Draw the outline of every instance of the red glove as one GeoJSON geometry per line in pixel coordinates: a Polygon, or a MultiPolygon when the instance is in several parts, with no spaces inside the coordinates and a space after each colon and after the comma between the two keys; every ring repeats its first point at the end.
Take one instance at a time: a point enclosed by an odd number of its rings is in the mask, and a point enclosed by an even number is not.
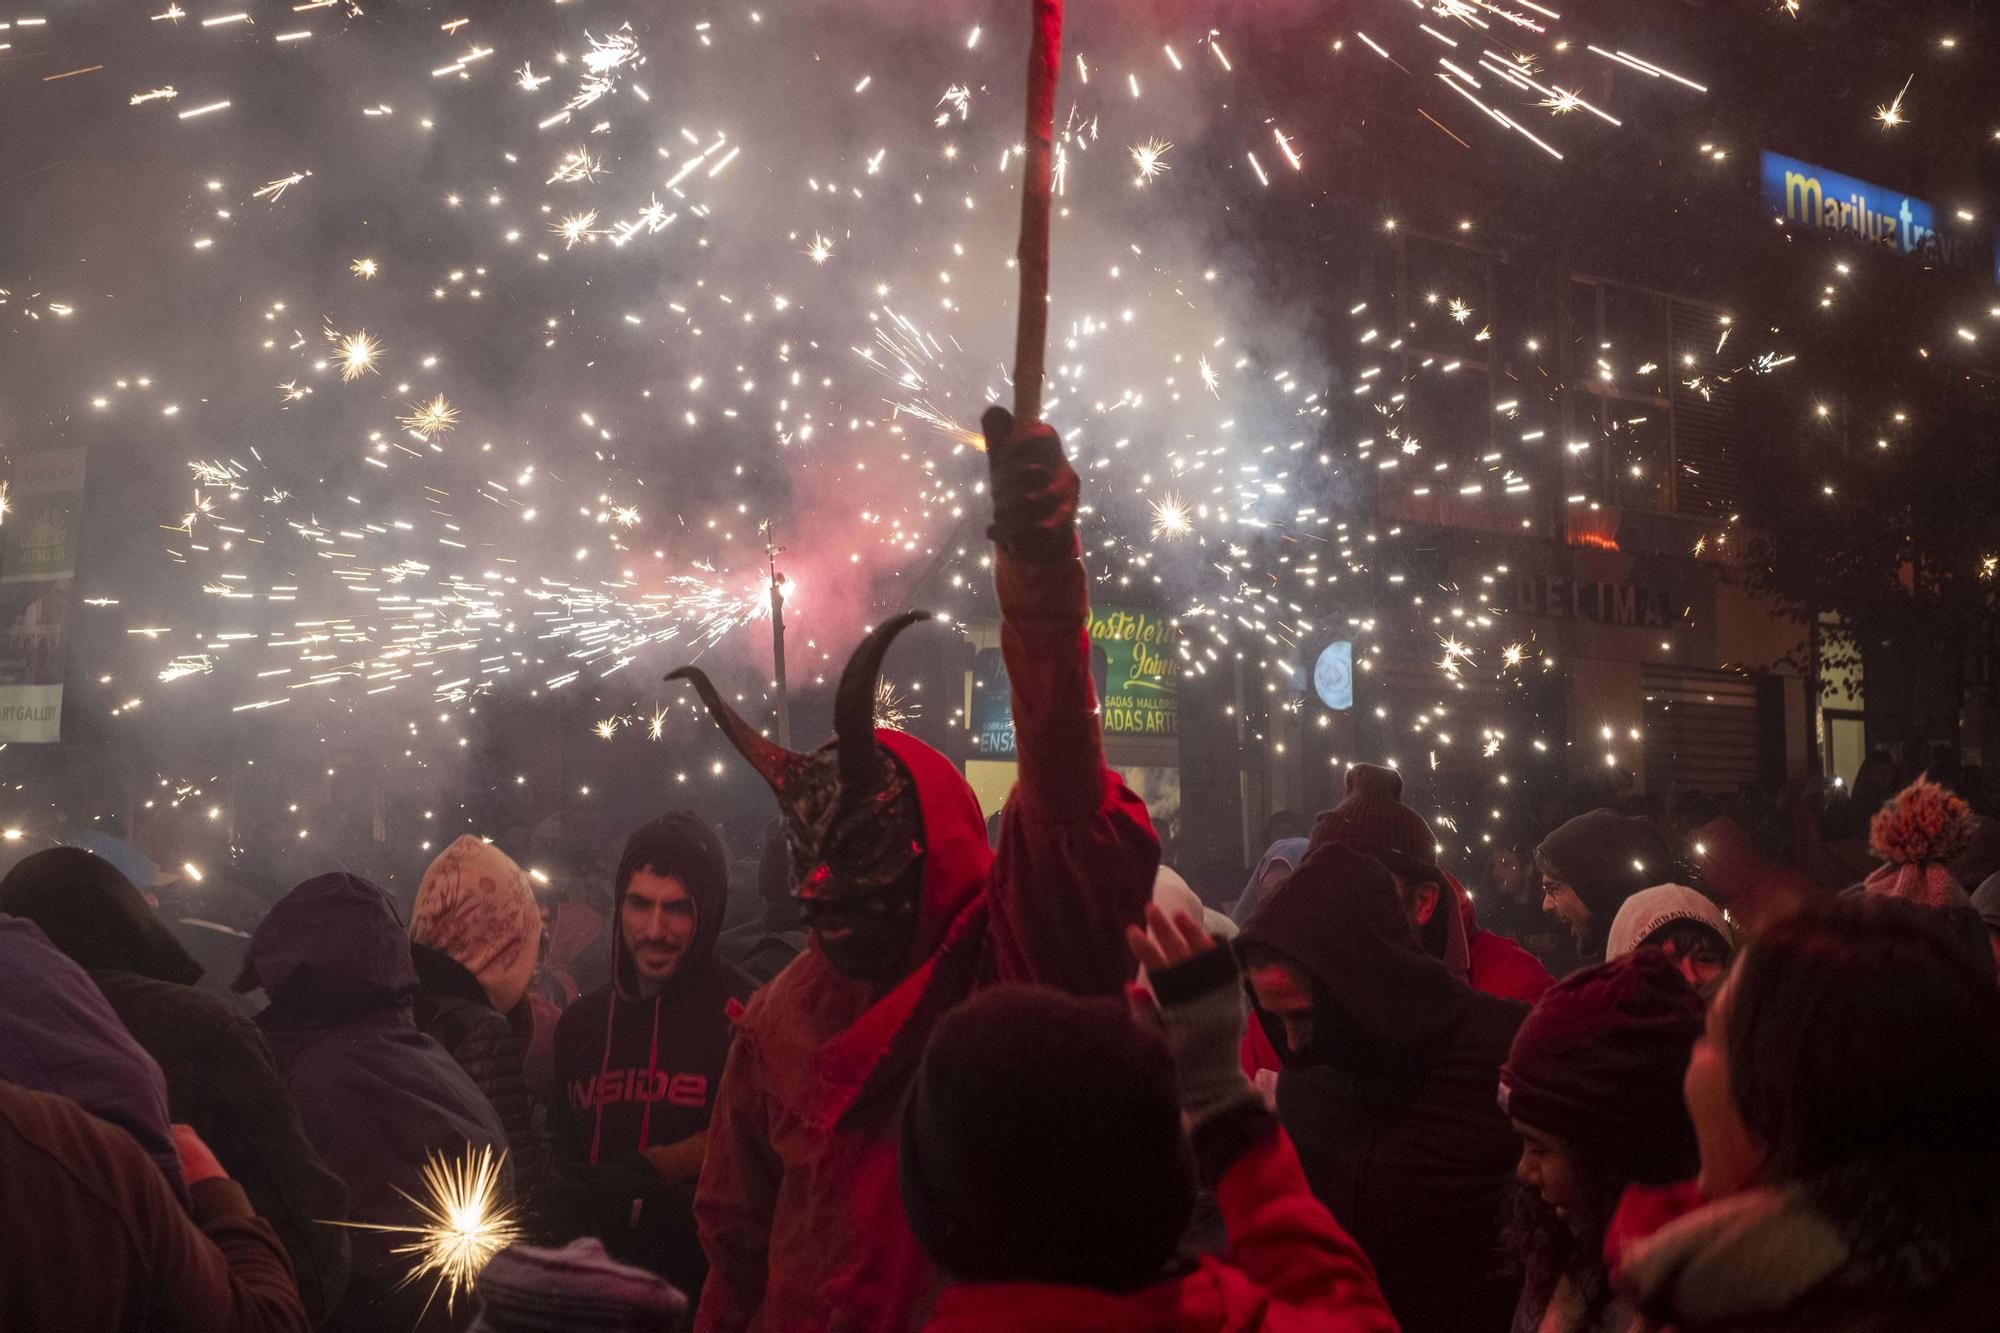
{"type": "Polygon", "coordinates": [[[171,1126],[172,1138],[186,1185],[190,1188],[206,1180],[229,1177],[208,1147],[190,1125],[176,1123],[171,1126]]]}
{"type": "Polygon", "coordinates": [[[1012,413],[996,405],[982,415],[981,426],[986,439],[994,514],[987,536],[1011,556],[1024,561],[1051,562],[1074,558],[1077,552],[1075,521],[1079,494],[1079,479],[1064,455],[1059,436],[1048,424],[1037,422],[1017,431],[1012,413]]]}

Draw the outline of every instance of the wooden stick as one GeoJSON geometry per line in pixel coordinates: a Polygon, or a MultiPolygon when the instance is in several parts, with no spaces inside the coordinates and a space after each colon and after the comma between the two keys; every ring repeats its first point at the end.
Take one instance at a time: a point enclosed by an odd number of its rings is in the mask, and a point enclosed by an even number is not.
{"type": "Polygon", "coordinates": [[[1033,36],[1027,82],[1026,121],[1021,223],[1017,256],[1019,299],[1014,367],[1014,417],[1018,428],[1040,421],[1049,300],[1049,237],[1053,182],[1053,123],[1065,0],[1033,0],[1033,36]]]}

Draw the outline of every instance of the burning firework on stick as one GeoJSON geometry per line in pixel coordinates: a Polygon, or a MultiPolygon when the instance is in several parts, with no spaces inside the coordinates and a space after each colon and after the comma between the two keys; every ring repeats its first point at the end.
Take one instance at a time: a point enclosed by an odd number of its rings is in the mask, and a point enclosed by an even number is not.
{"type": "Polygon", "coordinates": [[[1018,427],[1040,420],[1049,290],[1049,232],[1053,178],[1053,122],[1064,13],[1063,0],[1033,0],[1033,39],[1028,70],[1021,226],[1018,251],[1019,297],[1015,359],[1014,417],[1018,427]]]}

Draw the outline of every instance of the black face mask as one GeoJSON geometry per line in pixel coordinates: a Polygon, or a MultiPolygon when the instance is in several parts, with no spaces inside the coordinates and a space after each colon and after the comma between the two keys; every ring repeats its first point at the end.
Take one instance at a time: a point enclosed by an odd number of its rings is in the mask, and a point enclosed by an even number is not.
{"type": "Polygon", "coordinates": [[[828,893],[825,873],[809,877],[796,896],[802,917],[830,966],[846,977],[873,982],[891,982],[907,967],[919,916],[918,901],[923,865],[919,859],[888,891],[857,898],[828,893]]]}

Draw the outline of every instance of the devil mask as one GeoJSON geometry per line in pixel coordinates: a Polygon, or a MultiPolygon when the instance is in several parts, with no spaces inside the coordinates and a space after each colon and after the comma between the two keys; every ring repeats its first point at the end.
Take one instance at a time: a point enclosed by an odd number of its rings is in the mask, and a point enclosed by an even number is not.
{"type": "Polygon", "coordinates": [[[918,796],[908,771],[875,737],[874,712],[878,674],[889,645],[902,630],[929,615],[910,611],[879,626],[859,646],[842,674],[836,697],[834,741],[806,754],[785,749],[761,735],[724,702],[704,673],[688,666],[666,677],[691,681],[723,733],[767,782],[777,797],[791,860],[796,895],[828,961],[842,974],[878,980],[904,963],[916,921],[924,851],[924,830],[918,796]]]}

